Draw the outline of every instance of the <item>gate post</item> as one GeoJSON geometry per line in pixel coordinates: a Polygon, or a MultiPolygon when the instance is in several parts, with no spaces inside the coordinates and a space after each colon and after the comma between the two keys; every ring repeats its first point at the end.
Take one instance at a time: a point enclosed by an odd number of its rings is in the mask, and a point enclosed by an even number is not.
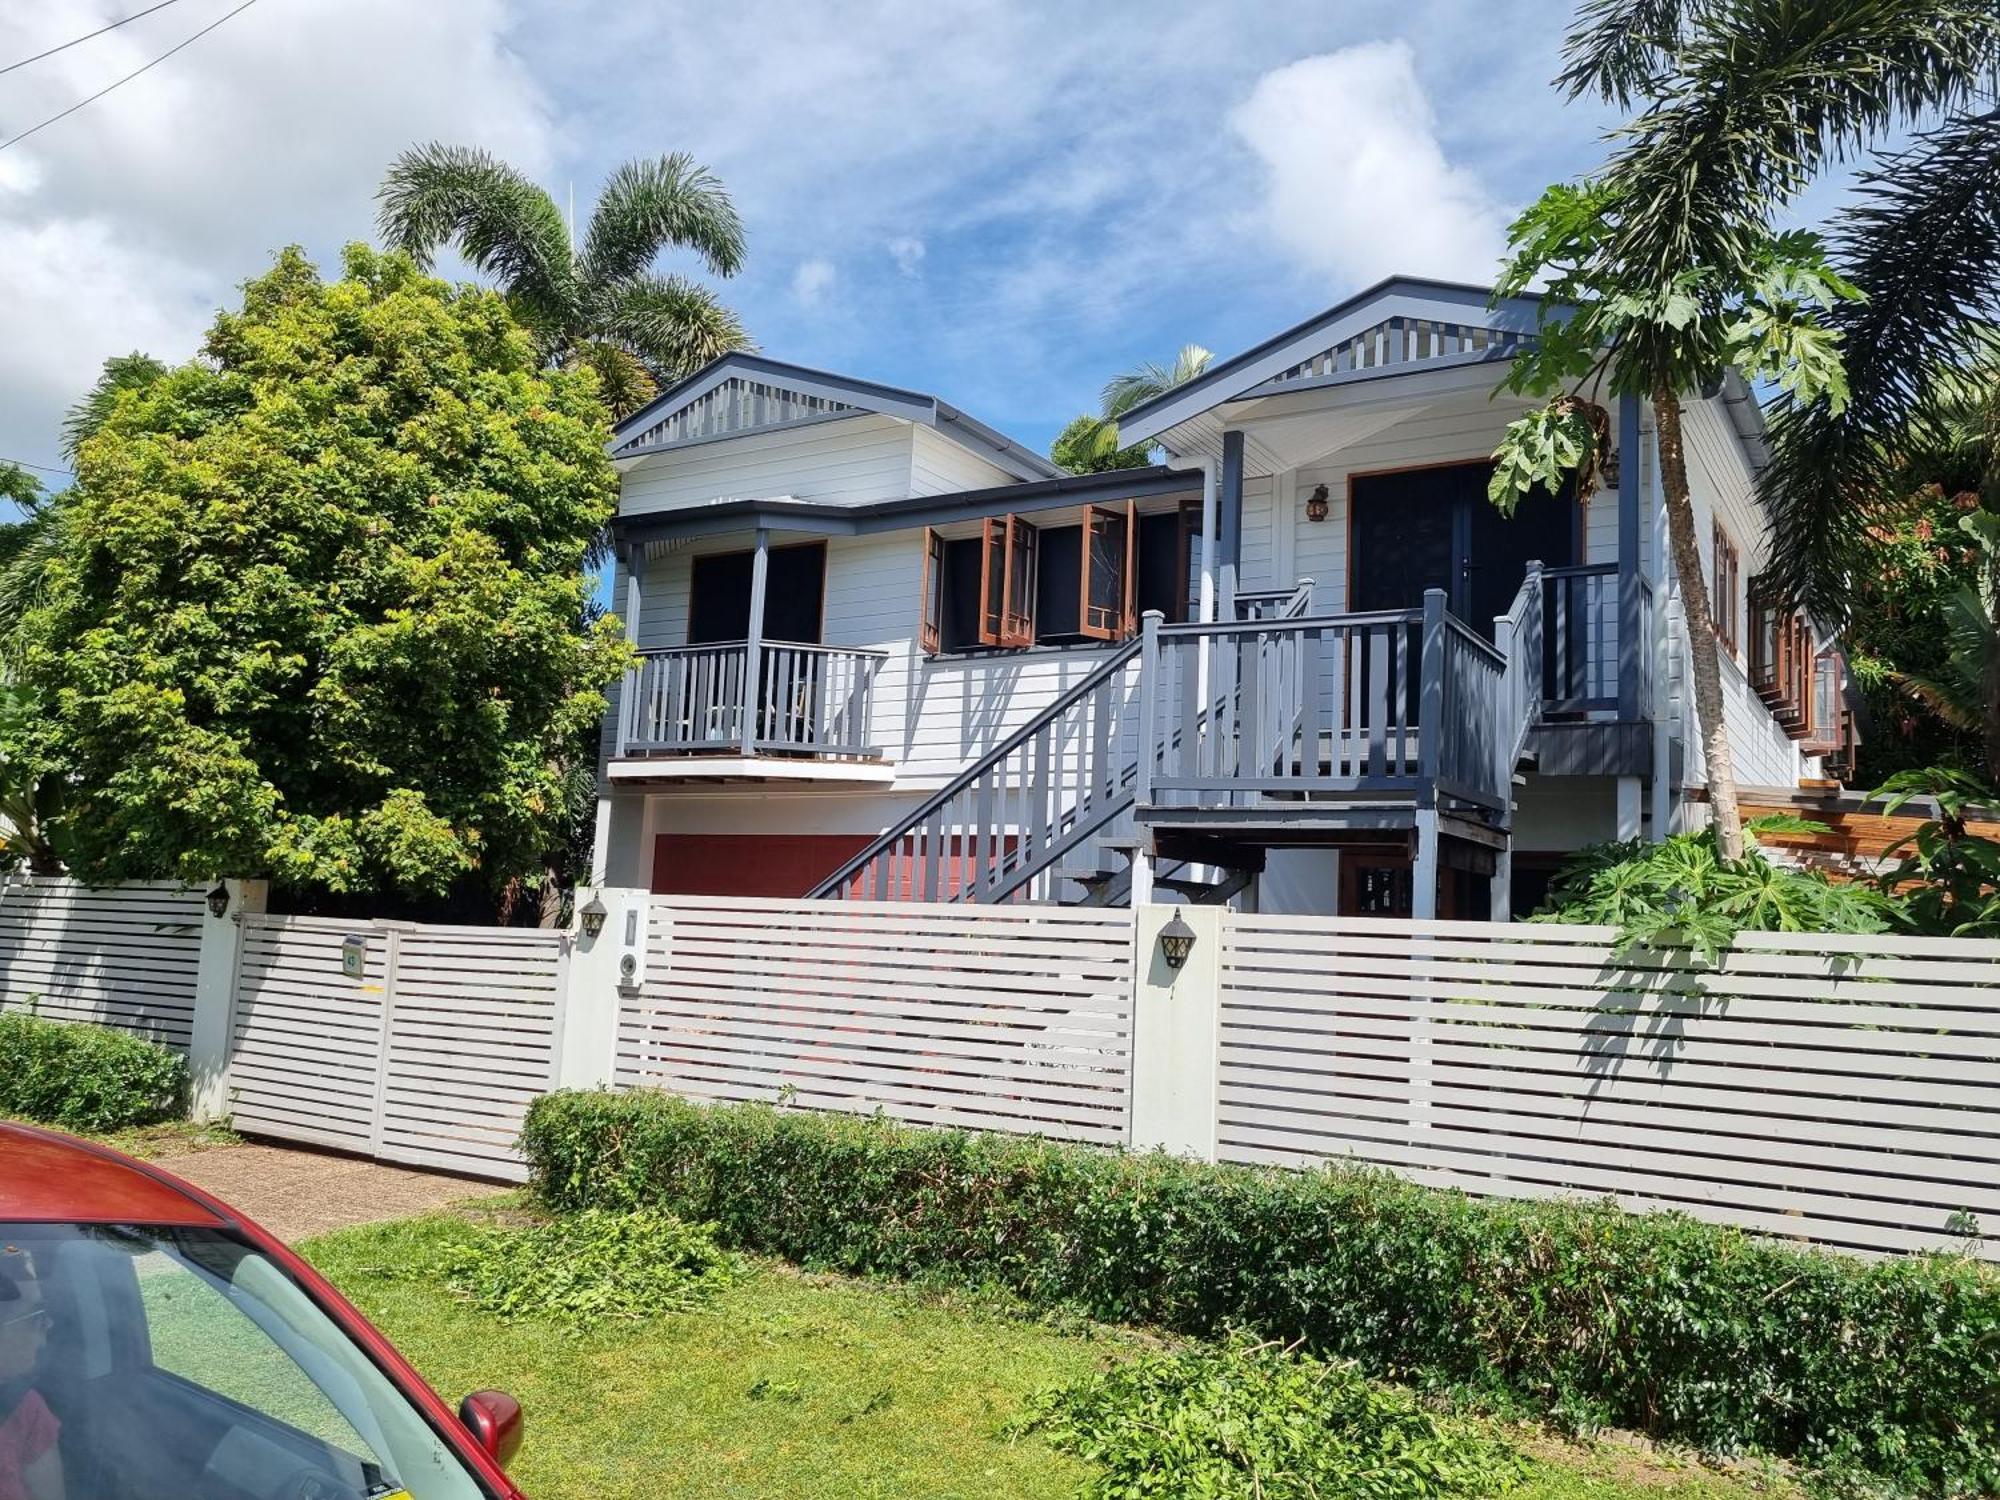
{"type": "Polygon", "coordinates": [[[188,1055],[191,1084],[191,1114],[198,1121],[217,1120],[230,1114],[229,1063],[242,937],[241,917],[262,914],[266,908],[269,882],[258,880],[226,880],[221,882],[230,897],[223,917],[204,911],[199,936],[198,967],[188,1055]]]}
{"type": "Polygon", "coordinates": [[[601,929],[595,937],[584,936],[579,925],[573,932],[559,1022],[559,1049],[555,1064],[554,1087],[570,1089],[610,1088],[614,1082],[621,996],[644,982],[648,942],[647,929],[652,896],[647,890],[613,887],[578,889],[574,908],[580,912],[594,896],[608,909],[601,929]]]}
{"type": "Polygon", "coordinates": [[[1200,905],[1148,905],[1135,908],[1133,1040],[1129,1145],[1135,1150],[1159,1149],[1204,1160],[1215,1159],[1218,1121],[1221,952],[1226,908],[1200,905]],[[1168,966],[1159,943],[1160,930],[1177,914],[1196,934],[1185,962],[1177,969],[1168,966]]]}

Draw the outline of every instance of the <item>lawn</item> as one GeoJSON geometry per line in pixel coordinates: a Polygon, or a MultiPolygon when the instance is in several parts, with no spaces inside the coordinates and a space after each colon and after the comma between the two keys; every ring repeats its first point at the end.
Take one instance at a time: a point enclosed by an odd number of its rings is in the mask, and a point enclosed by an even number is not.
{"type": "MultiPolygon", "coordinates": [[[[893,1285],[812,1275],[766,1261],[700,1311],[573,1335],[530,1323],[507,1324],[462,1304],[410,1268],[427,1262],[448,1225],[436,1218],[346,1231],[306,1243],[306,1252],[450,1400],[480,1386],[499,1386],[520,1397],[528,1414],[528,1438],[514,1470],[535,1500],[597,1500],[622,1496],[804,1500],[808,1497],[1069,1500],[1089,1471],[1034,1439],[1009,1440],[1003,1430],[1029,1392],[1075,1379],[1142,1346],[1138,1335],[1121,1330],[1056,1326],[1018,1318],[979,1304],[893,1285]]],[[[1575,1446],[1538,1438],[1530,1480],[1512,1494],[1528,1500],[1737,1500],[1768,1493],[1752,1477],[1722,1474],[1617,1445],[1575,1446]]]]}

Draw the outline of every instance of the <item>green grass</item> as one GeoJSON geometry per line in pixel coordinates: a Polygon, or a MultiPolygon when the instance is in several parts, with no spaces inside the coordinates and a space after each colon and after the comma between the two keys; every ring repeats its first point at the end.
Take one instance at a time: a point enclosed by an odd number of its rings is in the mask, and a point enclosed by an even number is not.
{"type": "MultiPolygon", "coordinates": [[[[1141,1346],[1132,1332],[1031,1322],[972,1301],[888,1284],[810,1275],[765,1261],[699,1311],[570,1335],[531,1323],[505,1324],[451,1297],[417,1269],[433,1256],[450,1223],[436,1218],[345,1231],[307,1243],[306,1252],[451,1401],[481,1385],[507,1389],[525,1404],[528,1436],[513,1471],[535,1500],[702,1497],[706,1500],[873,1500],[1071,1500],[1088,1471],[1032,1438],[1010,1441],[1002,1432],[1031,1391],[1075,1379],[1141,1346]]],[[[1534,1441],[1537,1460],[1520,1500],[1743,1500],[1767,1492],[1754,1482],[1632,1448],[1534,1441]]]]}

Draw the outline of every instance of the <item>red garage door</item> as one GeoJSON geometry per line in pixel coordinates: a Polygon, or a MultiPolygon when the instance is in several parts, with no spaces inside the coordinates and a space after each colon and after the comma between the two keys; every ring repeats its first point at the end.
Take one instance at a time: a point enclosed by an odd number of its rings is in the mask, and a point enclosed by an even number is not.
{"type": "Polygon", "coordinates": [[[724,895],[786,898],[801,897],[872,841],[869,835],[758,835],[662,834],[656,838],[651,890],[660,895],[724,895]]]}

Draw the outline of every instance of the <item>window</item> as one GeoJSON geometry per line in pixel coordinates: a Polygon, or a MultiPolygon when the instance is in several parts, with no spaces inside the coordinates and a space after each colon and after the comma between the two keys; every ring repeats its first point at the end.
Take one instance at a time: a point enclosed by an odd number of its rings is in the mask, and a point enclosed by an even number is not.
{"type": "MultiPolygon", "coordinates": [[[[765,640],[818,645],[821,640],[826,558],[826,544],[818,542],[769,548],[762,633],[765,640]]],[[[691,560],[687,645],[746,641],[748,635],[749,607],[754,554],[748,550],[697,556],[691,560]]]]}
{"type": "Polygon", "coordinates": [[[1137,632],[1141,611],[1159,608],[1171,621],[1185,617],[1188,559],[1184,518],[1180,512],[1141,517],[1134,501],[1084,506],[1080,524],[1038,526],[1017,515],[985,518],[977,538],[949,539],[932,530],[925,531],[919,638],[926,653],[951,652],[982,646],[1007,647],[1125,639],[1137,632]]]}
{"type": "Polygon", "coordinates": [[[1713,576],[1711,605],[1714,627],[1726,650],[1733,653],[1738,649],[1740,620],[1739,609],[1740,552],[1718,519],[1713,525],[1713,576]]]}

